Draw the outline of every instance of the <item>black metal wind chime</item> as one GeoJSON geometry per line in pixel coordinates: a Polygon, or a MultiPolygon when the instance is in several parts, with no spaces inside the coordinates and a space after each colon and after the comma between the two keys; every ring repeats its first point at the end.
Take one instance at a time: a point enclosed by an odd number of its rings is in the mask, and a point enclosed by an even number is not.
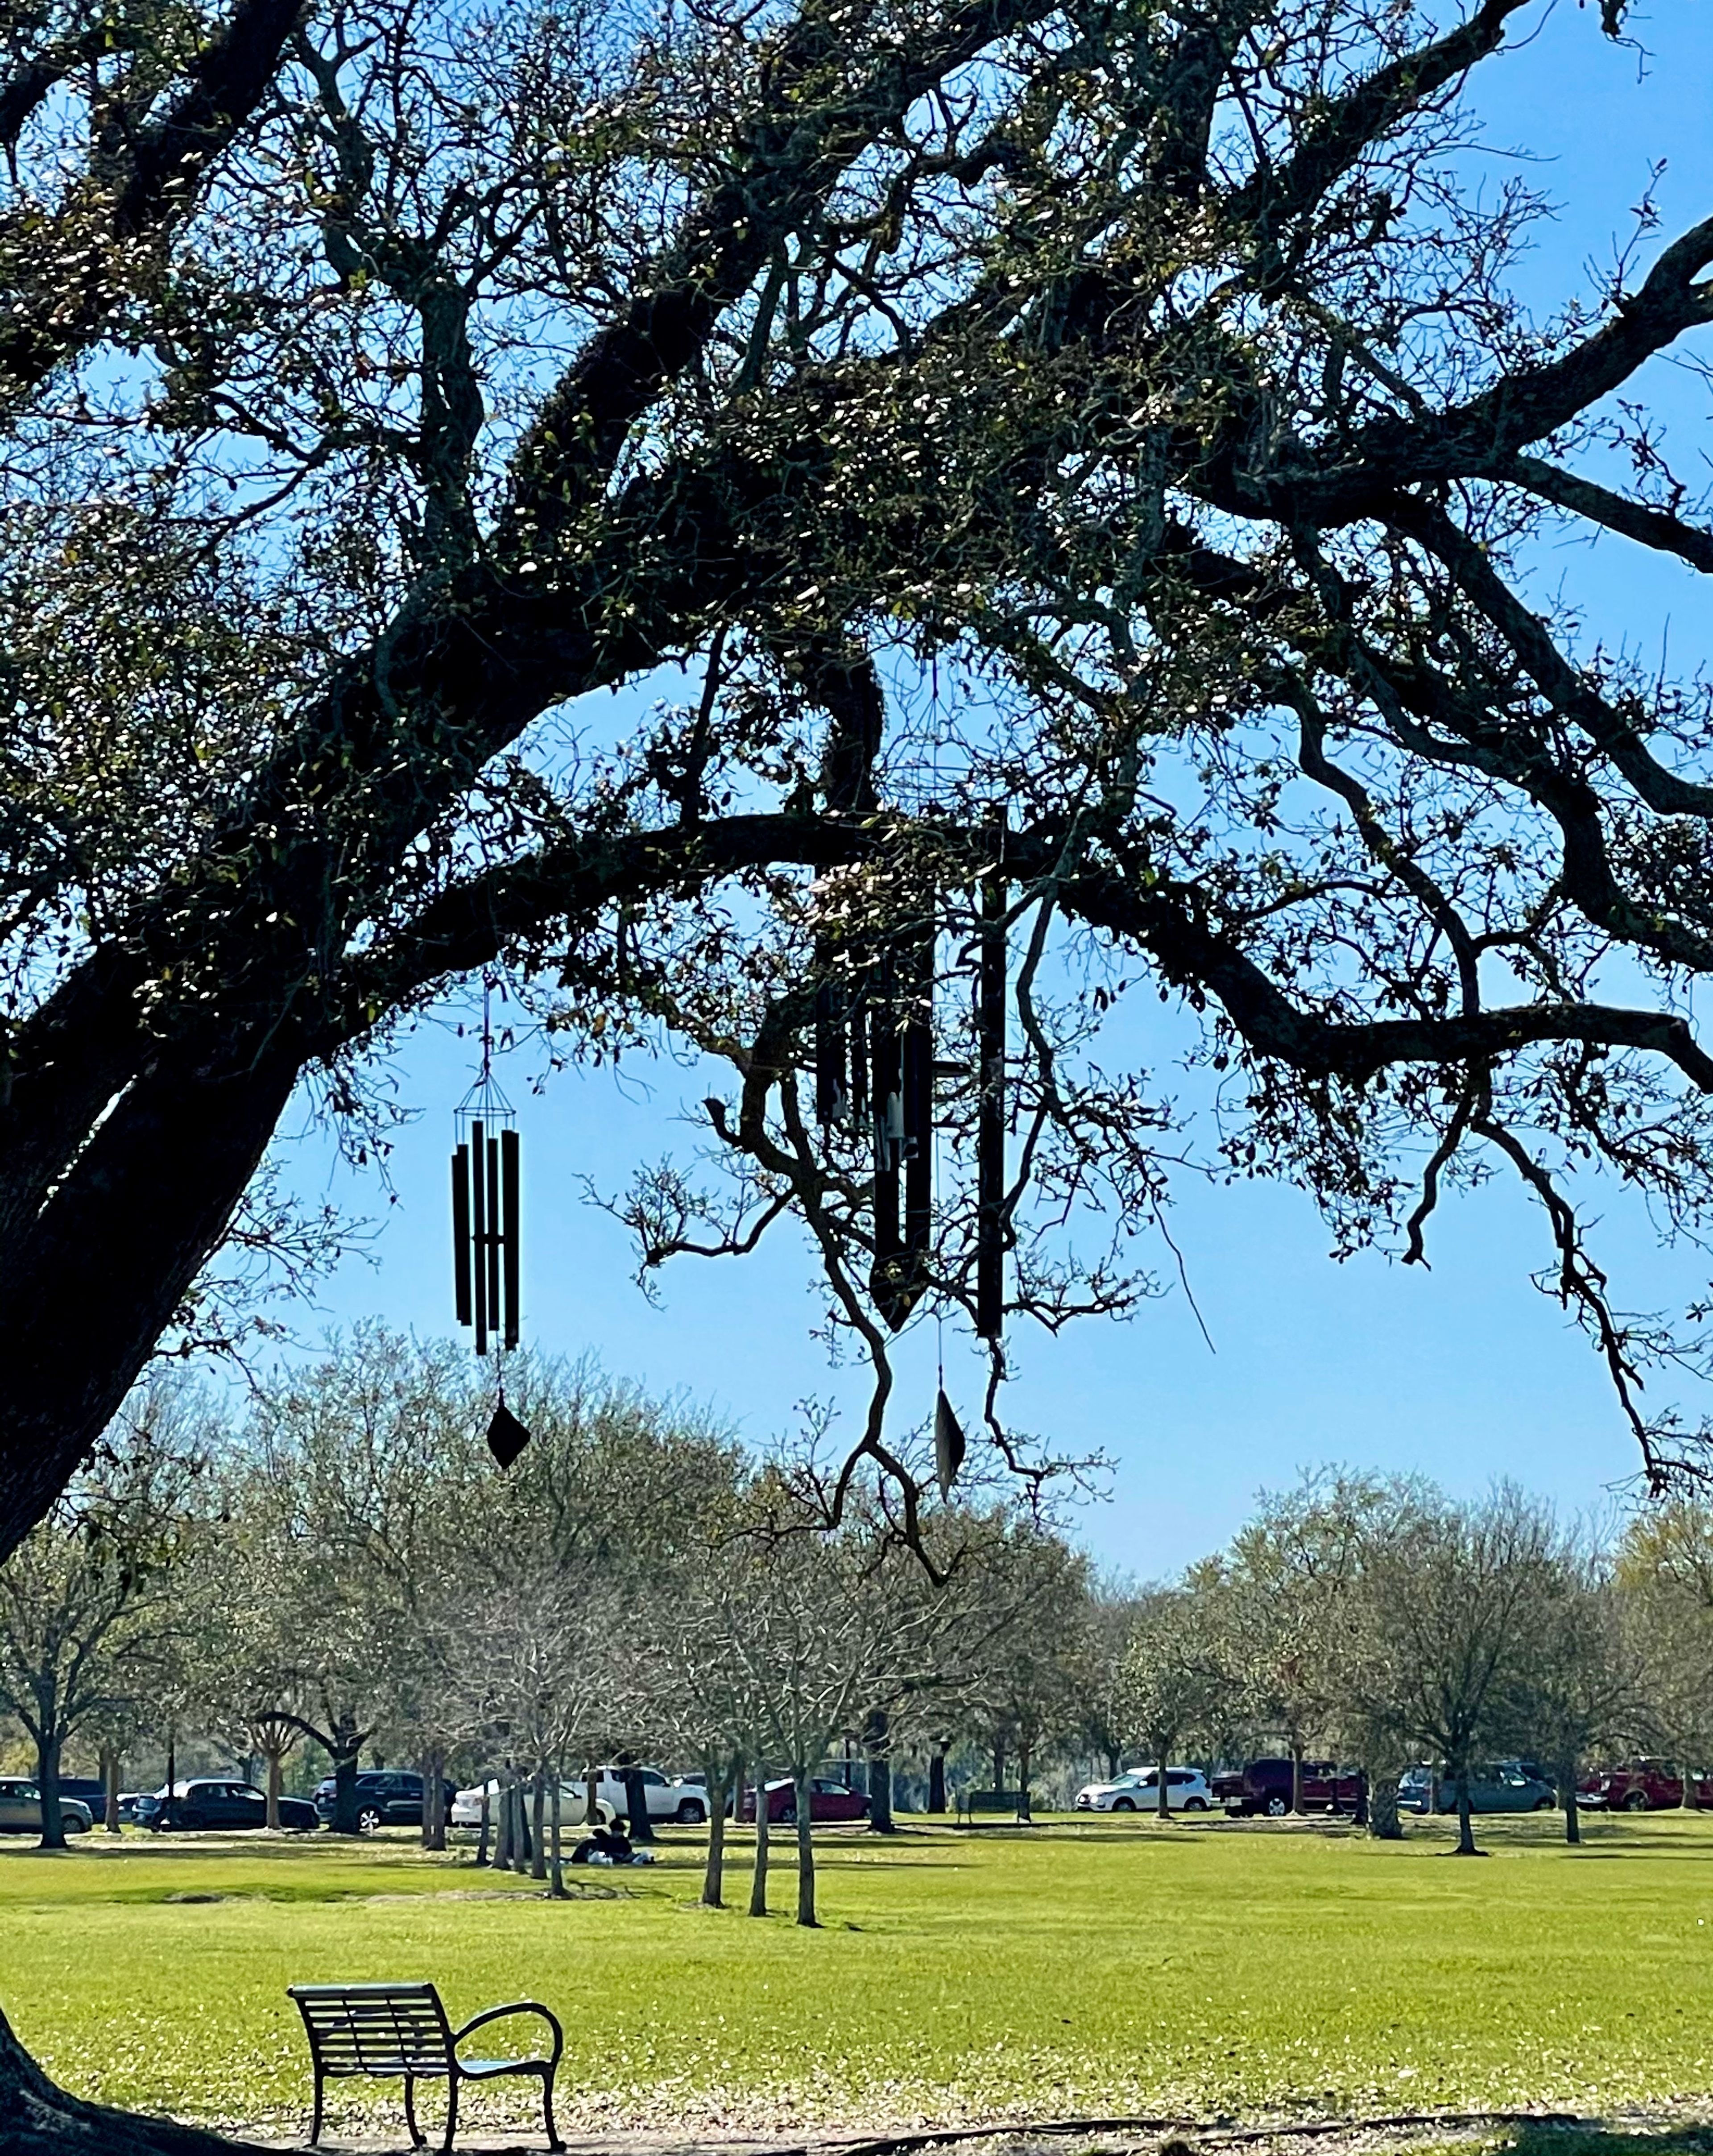
{"type": "Polygon", "coordinates": [[[492,1074],[491,985],[485,983],[481,1063],[478,1078],[455,1112],[456,1145],[452,1156],[452,1211],[456,1310],[459,1324],[474,1328],[476,1356],[495,1355],[498,1402],[486,1433],[489,1448],[501,1468],[509,1467],[530,1442],[530,1434],[507,1407],[505,1394],[503,1353],[517,1347],[521,1337],[520,1143],[514,1111],[492,1074]]]}
{"type": "MultiPolygon", "coordinates": [[[[854,987],[839,978],[823,978],[816,997],[814,1029],[817,1116],[823,1127],[869,1121],[872,1130],[874,1258],[869,1285],[876,1306],[890,1330],[901,1329],[925,1291],[932,1235],[934,1157],[934,1013],[936,926],[931,912],[895,940],[854,987]]],[[[989,828],[991,864],[979,877],[977,1044],[976,1327],[978,1336],[997,1343],[1003,1336],[1004,1291],[1007,934],[1006,822],[1002,815],[989,828]]],[[[965,1438],[944,1390],[942,1372],[934,1416],[936,1471],[942,1496],[947,1494],[966,1454],[965,1438]]]]}

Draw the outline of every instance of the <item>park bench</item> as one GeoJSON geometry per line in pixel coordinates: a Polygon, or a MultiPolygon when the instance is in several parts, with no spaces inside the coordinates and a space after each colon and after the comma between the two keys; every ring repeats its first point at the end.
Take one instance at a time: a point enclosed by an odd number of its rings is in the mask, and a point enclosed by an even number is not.
{"type": "Polygon", "coordinates": [[[444,2150],[451,2152],[457,2124],[460,2083],[521,2075],[541,2078],[545,2125],[550,2148],[561,2150],[552,2107],[553,2083],[563,2044],[562,2025],[547,2007],[531,2000],[490,2009],[454,2030],[433,1983],[292,1985],[287,1990],[300,2009],[310,2044],[315,2076],[311,2146],[318,2141],[323,2119],[324,2083],[329,2078],[371,2076],[403,2078],[405,2112],[413,2147],[425,2145],[414,2113],[414,2084],[420,2080],[443,2080],[448,2083],[448,2109],[444,2150]],[[456,2047],[483,2025],[520,2013],[540,2015],[553,2031],[549,2057],[461,2058],[456,2047]]]}

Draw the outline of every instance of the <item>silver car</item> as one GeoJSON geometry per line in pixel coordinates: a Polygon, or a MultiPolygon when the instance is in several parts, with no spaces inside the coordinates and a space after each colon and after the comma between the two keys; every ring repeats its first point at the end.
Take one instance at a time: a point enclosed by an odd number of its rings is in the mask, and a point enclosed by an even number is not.
{"type": "MultiPolygon", "coordinates": [[[[16,1777],[0,1778],[0,1833],[41,1833],[42,1811],[39,1788],[34,1780],[16,1777]]],[[[61,1796],[59,1806],[64,1831],[69,1835],[89,1831],[94,1823],[90,1808],[79,1799],[61,1796]]]]}

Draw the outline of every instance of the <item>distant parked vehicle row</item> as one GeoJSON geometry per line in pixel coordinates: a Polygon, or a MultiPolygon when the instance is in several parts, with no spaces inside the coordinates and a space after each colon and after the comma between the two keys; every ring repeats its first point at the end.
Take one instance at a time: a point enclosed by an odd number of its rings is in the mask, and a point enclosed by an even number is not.
{"type": "MultiPolygon", "coordinates": [[[[1239,1770],[1216,1775],[1211,1784],[1212,1799],[1223,1805],[1229,1817],[1285,1817],[1292,1810],[1293,1776],[1291,1759],[1272,1758],[1250,1761],[1239,1770]]],[[[1324,1760],[1304,1760],[1298,1779],[1299,1800],[1303,1811],[1356,1811],[1362,1798],[1363,1778],[1360,1770],[1324,1760]]]]}
{"type": "MultiPolygon", "coordinates": [[[[1113,1780],[1088,1784],[1077,1792],[1074,1804],[1076,1810],[1121,1813],[1157,1811],[1159,1792],[1158,1768],[1127,1768],[1113,1780]]],[[[1203,1774],[1198,1770],[1167,1768],[1167,1799],[1168,1811],[1203,1812],[1209,1809],[1213,1794],[1203,1774]]]]}

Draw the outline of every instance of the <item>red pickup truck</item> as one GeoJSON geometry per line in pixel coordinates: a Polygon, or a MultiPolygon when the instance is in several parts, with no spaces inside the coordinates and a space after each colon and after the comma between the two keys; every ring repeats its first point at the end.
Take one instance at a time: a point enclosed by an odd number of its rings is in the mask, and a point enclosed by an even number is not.
{"type": "MultiPolygon", "coordinates": [[[[1614,1768],[1597,1770],[1578,1783],[1577,1800],[1584,1808],[1637,1812],[1681,1807],[1684,1797],[1683,1774],[1673,1763],[1655,1759],[1636,1759],[1614,1768]]],[[[1713,1809],[1713,1775],[1698,1774],[1695,1778],[1696,1801],[1705,1809],[1713,1809]]]]}
{"type": "MultiPolygon", "coordinates": [[[[1288,1758],[1252,1760],[1239,1771],[1215,1775],[1210,1785],[1213,1800],[1224,1805],[1228,1816],[1285,1817],[1291,1810],[1292,1763],[1288,1758]]],[[[1299,1792],[1303,1811],[1356,1812],[1362,1793],[1362,1776],[1358,1769],[1338,1767],[1331,1761],[1303,1761],[1299,1792]]]]}

